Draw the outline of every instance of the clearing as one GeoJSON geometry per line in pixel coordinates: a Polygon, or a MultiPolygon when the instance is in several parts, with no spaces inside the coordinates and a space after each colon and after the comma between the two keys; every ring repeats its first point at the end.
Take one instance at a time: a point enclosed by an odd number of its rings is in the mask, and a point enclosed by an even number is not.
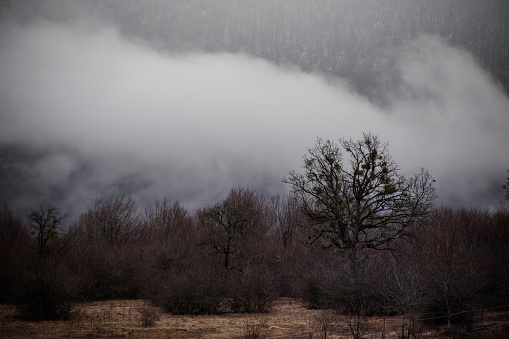
{"type": "MultiPolygon", "coordinates": [[[[76,306],[73,312],[72,319],[68,321],[50,321],[32,322],[20,320],[16,316],[16,309],[10,305],[0,305],[0,336],[4,338],[98,338],[213,338],[323,338],[323,327],[332,314],[325,311],[307,309],[301,302],[289,299],[279,299],[274,305],[272,312],[265,314],[235,314],[196,316],[177,316],[157,311],[159,317],[154,326],[146,327],[142,325],[141,311],[147,310],[147,302],[142,300],[116,300],[86,303],[76,306]]],[[[455,327],[455,333],[477,338],[509,338],[509,311],[505,310],[498,312],[484,312],[477,317],[478,321],[468,334],[466,328],[455,327]]],[[[381,338],[384,327],[384,319],[379,317],[364,319],[363,325],[365,329],[363,338],[381,338]]],[[[329,325],[328,338],[351,338],[345,318],[335,318],[329,325]]],[[[400,317],[386,317],[385,322],[386,338],[398,338],[400,317]]],[[[445,328],[427,329],[419,326],[417,332],[420,338],[439,338],[445,336],[445,328]]]]}

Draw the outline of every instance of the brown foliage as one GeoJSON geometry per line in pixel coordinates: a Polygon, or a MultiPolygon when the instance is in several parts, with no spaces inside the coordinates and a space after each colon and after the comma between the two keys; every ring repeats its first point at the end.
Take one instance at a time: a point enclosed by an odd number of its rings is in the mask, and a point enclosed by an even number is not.
{"type": "MultiPolygon", "coordinates": [[[[348,249],[308,247],[299,242],[300,230],[294,226],[303,218],[291,199],[274,198],[269,204],[251,189],[232,189],[226,198],[192,215],[179,203],[166,200],[157,203],[141,217],[131,198],[118,197],[98,200],[58,241],[58,251],[47,251],[41,258],[23,223],[5,207],[0,214],[0,253],[11,260],[0,261],[2,300],[16,302],[22,314],[31,319],[54,319],[68,317],[70,306],[74,301],[127,298],[146,298],[165,311],[176,314],[214,314],[234,312],[269,312],[277,297],[288,296],[299,298],[312,308],[333,308],[355,333],[362,333],[362,320],[377,314],[400,315],[403,324],[409,319],[436,318],[450,324],[450,328],[471,322],[470,311],[509,303],[509,228],[509,215],[507,211],[437,209],[425,224],[415,225],[413,241],[394,243],[397,259],[389,252],[366,249],[357,253],[356,266],[352,267],[348,249]]],[[[50,238],[45,246],[49,248],[54,239],[50,238]]]]}
{"type": "MultiPolygon", "coordinates": [[[[451,315],[456,312],[484,306],[493,302],[493,294],[498,292],[492,290],[492,286],[500,286],[507,277],[500,273],[505,271],[508,264],[507,247],[501,240],[507,238],[509,230],[502,220],[508,221],[503,212],[493,212],[482,210],[456,210],[443,207],[436,210],[429,225],[421,229],[416,243],[419,259],[419,267],[425,278],[425,286],[428,299],[427,308],[428,316],[443,315],[450,326],[452,319],[451,315]],[[496,277],[502,281],[494,281],[492,277],[496,277]]],[[[499,298],[498,303],[503,301],[499,298]]]]}
{"type": "Polygon", "coordinates": [[[30,248],[31,240],[29,233],[23,224],[22,220],[14,216],[12,212],[5,203],[0,210],[0,258],[3,258],[0,261],[0,302],[7,302],[12,301],[14,294],[20,285],[20,279],[23,273],[22,268],[23,259],[25,255],[30,248]]]}
{"type": "Polygon", "coordinates": [[[267,215],[267,208],[263,199],[252,190],[240,188],[236,188],[231,190],[229,194],[224,200],[197,212],[198,225],[201,231],[201,243],[209,247],[218,254],[222,255],[224,268],[228,268],[232,265],[246,265],[245,261],[257,260],[258,250],[263,244],[268,230],[267,215]]]}
{"type": "Polygon", "coordinates": [[[93,207],[80,217],[78,227],[82,228],[88,241],[91,242],[106,242],[109,246],[120,245],[124,245],[134,240],[139,234],[139,228],[140,222],[135,203],[131,197],[123,196],[111,195],[103,199],[99,199],[95,201],[93,207]]]}

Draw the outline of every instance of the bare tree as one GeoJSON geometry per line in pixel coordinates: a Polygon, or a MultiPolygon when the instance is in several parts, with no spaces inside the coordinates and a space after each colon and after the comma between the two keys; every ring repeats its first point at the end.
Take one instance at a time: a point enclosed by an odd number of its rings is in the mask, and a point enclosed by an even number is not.
{"type": "MultiPolygon", "coordinates": [[[[0,208],[0,244],[5,245],[11,245],[21,243],[26,243],[29,238],[26,227],[24,225],[21,219],[15,216],[10,208],[4,203],[0,208]]],[[[0,249],[5,249],[2,245],[0,249]]]]}
{"type": "Polygon", "coordinates": [[[300,217],[301,217],[299,207],[293,196],[289,195],[282,197],[279,194],[271,198],[270,204],[272,215],[271,223],[275,238],[277,239],[278,243],[283,249],[283,250],[290,246],[295,239],[297,234],[297,230],[300,217]]]}
{"type": "Polygon", "coordinates": [[[346,324],[353,339],[361,339],[367,330],[367,324],[365,320],[372,311],[373,305],[371,298],[360,291],[353,291],[343,302],[339,309],[341,317],[346,324]]]}
{"type": "Polygon", "coordinates": [[[196,238],[197,234],[195,226],[195,220],[189,213],[180,203],[176,201],[172,203],[166,199],[161,202],[156,202],[155,206],[145,211],[144,226],[144,230],[148,237],[146,238],[150,243],[149,247],[160,268],[167,269],[175,265],[178,265],[196,255],[196,238]]]}
{"type": "Polygon", "coordinates": [[[477,210],[455,210],[448,208],[442,207],[434,211],[430,224],[422,229],[415,244],[419,252],[419,267],[426,279],[426,291],[428,315],[432,317],[444,317],[447,321],[448,329],[451,325],[454,313],[472,308],[475,304],[479,294],[488,285],[487,268],[491,266],[488,249],[495,247],[495,243],[484,242],[490,238],[491,226],[489,212],[477,210]]]}
{"type": "Polygon", "coordinates": [[[39,259],[48,251],[47,244],[50,239],[57,238],[62,226],[64,218],[67,216],[62,214],[58,208],[48,203],[45,204],[41,204],[37,209],[33,209],[28,213],[27,218],[29,222],[29,226],[31,229],[31,234],[35,236],[36,240],[36,246],[39,259]]]}
{"type": "MultiPolygon", "coordinates": [[[[386,303],[385,308],[390,312],[396,312],[401,315],[401,338],[405,339],[405,319],[408,314],[417,311],[423,303],[423,295],[424,285],[423,280],[415,262],[407,260],[394,260],[386,265],[385,276],[386,281],[379,286],[378,290],[382,297],[386,303]]],[[[410,318],[412,322],[414,318],[410,318]]],[[[413,329],[409,328],[409,331],[413,329]]]]}
{"type": "Polygon", "coordinates": [[[136,297],[142,282],[142,267],[141,262],[144,242],[141,221],[135,202],[130,196],[116,195],[110,195],[104,198],[96,200],[91,208],[81,215],[77,223],[71,226],[66,235],[69,246],[68,257],[72,263],[71,268],[81,277],[78,282],[84,298],[92,300],[96,299],[129,298],[136,297]]]}
{"type": "Polygon", "coordinates": [[[93,207],[80,217],[79,224],[84,228],[87,238],[94,241],[104,241],[110,245],[125,245],[136,237],[140,222],[134,200],[129,196],[123,196],[111,195],[103,199],[96,200],[93,207]]]}
{"type": "Polygon", "coordinates": [[[15,216],[10,208],[4,203],[0,208],[0,258],[4,258],[0,262],[0,303],[11,302],[14,295],[13,291],[20,287],[19,278],[24,272],[23,268],[25,259],[26,249],[29,248],[32,240],[27,229],[21,219],[15,216]]]}
{"type": "Polygon", "coordinates": [[[169,200],[165,199],[161,202],[156,202],[154,207],[146,211],[145,216],[145,224],[150,230],[155,232],[164,244],[177,242],[191,232],[193,227],[193,218],[185,208],[177,201],[171,203],[169,200]]]}
{"type": "Polygon", "coordinates": [[[212,247],[214,251],[223,255],[223,264],[227,269],[231,264],[231,260],[232,256],[237,255],[254,245],[252,241],[256,241],[256,237],[262,235],[266,232],[266,209],[264,200],[260,197],[251,189],[236,188],[231,190],[226,199],[207,208],[197,211],[198,223],[203,233],[203,243],[212,247]]]}
{"type": "Polygon", "coordinates": [[[308,235],[308,244],[318,243],[325,247],[333,247],[350,250],[351,263],[357,263],[357,248],[367,248],[384,250],[393,249],[394,240],[404,238],[410,235],[409,229],[430,212],[435,196],[434,181],[429,173],[424,170],[409,179],[405,179],[399,172],[399,168],[389,155],[387,144],[381,143],[377,137],[371,134],[366,134],[358,141],[340,139],[340,145],[349,157],[347,163],[343,159],[343,154],[339,146],[329,140],[324,141],[318,138],[314,147],[308,150],[308,154],[304,156],[303,174],[292,171],[283,181],[291,185],[292,192],[308,222],[304,224],[308,235]]]}
{"type": "Polygon", "coordinates": [[[315,315],[314,319],[315,323],[315,327],[321,335],[320,337],[324,339],[328,339],[328,333],[331,333],[336,324],[338,319],[337,315],[334,311],[329,309],[325,309],[320,311],[319,313],[315,315]]]}

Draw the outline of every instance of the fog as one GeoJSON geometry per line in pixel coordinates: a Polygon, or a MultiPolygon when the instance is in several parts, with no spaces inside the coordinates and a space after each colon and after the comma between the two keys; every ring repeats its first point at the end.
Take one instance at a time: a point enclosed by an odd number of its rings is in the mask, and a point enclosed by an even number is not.
{"type": "Polygon", "coordinates": [[[420,35],[400,45],[393,53],[395,86],[380,89],[386,99],[383,106],[361,91],[350,81],[340,76],[333,77],[241,53],[160,50],[142,39],[126,37],[117,25],[83,20],[70,21],[40,19],[23,21],[3,19],[0,25],[0,198],[19,213],[41,202],[50,201],[75,215],[90,206],[93,200],[110,193],[131,194],[143,208],[164,197],[179,201],[192,210],[221,199],[235,186],[250,187],[267,196],[289,190],[280,180],[291,170],[298,170],[307,148],[313,146],[316,138],[359,138],[363,132],[372,132],[389,144],[389,151],[405,176],[425,167],[436,180],[438,203],[459,207],[495,208],[499,205],[509,163],[509,99],[502,86],[465,50],[454,46],[438,35],[420,35]]]}

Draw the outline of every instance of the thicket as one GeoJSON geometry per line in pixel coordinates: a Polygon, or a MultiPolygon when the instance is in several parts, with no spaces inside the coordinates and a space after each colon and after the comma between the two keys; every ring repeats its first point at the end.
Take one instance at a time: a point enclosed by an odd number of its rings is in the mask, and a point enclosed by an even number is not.
{"type": "Polygon", "coordinates": [[[436,208],[425,222],[412,230],[412,237],[398,243],[392,251],[365,250],[358,259],[360,264],[354,273],[350,264],[348,251],[305,246],[306,235],[297,224],[305,220],[290,195],[266,200],[250,189],[232,189],[225,199],[191,214],[178,202],[162,201],[145,211],[140,211],[130,197],[112,195],[98,200],[80,218],[65,228],[50,228],[42,252],[40,237],[27,220],[14,216],[5,204],[0,212],[0,302],[17,304],[22,317],[35,320],[69,318],[73,303],[103,299],[144,298],[172,314],[215,314],[229,312],[269,312],[276,297],[292,297],[304,300],[310,308],[333,309],[356,331],[361,332],[362,318],[371,315],[400,315],[405,319],[454,325],[472,321],[468,311],[509,305],[509,211],[503,208],[495,210],[436,208]]]}

